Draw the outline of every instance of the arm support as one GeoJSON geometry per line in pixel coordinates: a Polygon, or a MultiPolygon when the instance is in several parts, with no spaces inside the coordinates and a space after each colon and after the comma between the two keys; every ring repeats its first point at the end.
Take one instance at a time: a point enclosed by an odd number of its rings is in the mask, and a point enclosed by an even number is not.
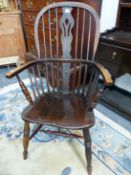
{"type": "MultiPolygon", "coordinates": [[[[94,63],[94,64],[97,68],[101,74],[103,78],[104,82],[104,85],[107,86],[111,86],[113,83],[111,76],[107,69],[105,69],[102,65],[98,63],[94,63]]],[[[102,96],[104,91],[104,87],[96,89],[96,92],[95,90],[94,94],[90,100],[90,101],[89,105],[88,110],[90,110],[94,109],[98,101],[102,96]]]]}
{"type": "Polygon", "coordinates": [[[6,77],[9,78],[11,78],[15,76],[19,73],[23,71],[29,67],[37,63],[37,61],[35,60],[39,59],[30,53],[26,53],[28,54],[25,54],[25,57],[31,60],[34,60],[32,61],[31,61],[28,63],[21,65],[7,73],[6,72],[6,77]]]}
{"type": "Polygon", "coordinates": [[[103,78],[105,86],[106,85],[107,86],[111,86],[113,83],[113,81],[110,74],[106,68],[105,69],[103,65],[102,67],[102,65],[98,63],[94,63],[96,67],[97,67],[101,74],[103,78]]]}
{"type": "Polygon", "coordinates": [[[6,77],[9,78],[11,78],[15,76],[19,73],[23,71],[29,67],[37,63],[37,61],[32,61],[32,62],[24,64],[24,65],[19,66],[16,68],[7,73],[6,72],[6,77]]]}

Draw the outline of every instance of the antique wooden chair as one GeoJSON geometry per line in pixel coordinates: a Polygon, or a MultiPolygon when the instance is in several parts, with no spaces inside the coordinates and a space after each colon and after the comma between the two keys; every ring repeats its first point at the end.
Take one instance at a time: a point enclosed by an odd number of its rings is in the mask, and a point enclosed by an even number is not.
{"type": "Polygon", "coordinates": [[[25,160],[27,157],[29,140],[41,129],[43,125],[49,125],[61,128],[57,131],[49,131],[45,130],[44,132],[51,134],[60,134],[64,136],[79,137],[78,135],[62,132],[62,128],[69,130],[82,130],[84,139],[87,163],[87,173],[90,175],[92,170],[91,165],[92,154],[91,151],[91,141],[89,128],[93,126],[95,122],[95,119],[93,110],[98,100],[101,96],[105,86],[112,85],[112,80],[107,70],[101,65],[94,62],[94,58],[99,38],[99,18],[95,10],[86,4],[75,2],[63,2],[59,3],[55,3],[45,7],[39,13],[36,18],[34,29],[35,40],[37,52],[37,56],[27,53],[25,57],[34,60],[20,66],[5,75],[9,78],[17,77],[19,84],[29,104],[22,113],[22,118],[25,122],[23,143],[24,147],[24,151],[23,155],[25,160]],[[32,94],[28,89],[20,77],[19,73],[28,69],[28,73],[31,84],[32,94]],[[30,123],[35,123],[38,125],[34,132],[30,135],[30,123]],[[99,85],[99,76],[103,77],[103,86],[99,85]],[[55,32],[55,41],[53,35],[55,32]]]}

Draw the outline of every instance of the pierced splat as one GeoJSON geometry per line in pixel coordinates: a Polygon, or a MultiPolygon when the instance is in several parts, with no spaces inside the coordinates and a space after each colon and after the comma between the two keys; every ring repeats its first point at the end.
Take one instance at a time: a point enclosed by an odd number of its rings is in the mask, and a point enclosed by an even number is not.
{"type": "Polygon", "coordinates": [[[65,22],[65,24],[68,25],[69,21],[66,17],[65,22]]]}
{"type": "MultiPolygon", "coordinates": [[[[62,57],[64,59],[70,59],[71,57],[71,53],[70,55],[71,50],[72,38],[73,38],[72,33],[72,29],[74,26],[74,20],[71,13],[72,12],[72,8],[68,8],[66,7],[62,9],[63,13],[63,14],[60,21],[60,26],[62,33],[61,37],[62,47],[63,54],[62,57]]],[[[64,81],[63,82],[63,89],[64,91],[68,91],[69,87],[70,70],[70,63],[65,63],[64,65],[63,63],[62,69],[63,67],[62,72],[62,76],[64,81]]]]}
{"type": "Polygon", "coordinates": [[[72,29],[74,26],[74,21],[73,17],[71,13],[72,12],[72,8],[64,8],[62,9],[63,13],[62,16],[60,20],[60,26],[62,33],[61,37],[62,47],[63,54],[62,58],[66,58],[64,59],[69,58],[67,59],[71,58],[70,51],[71,53],[71,45],[73,36],[72,33],[72,29]]]}

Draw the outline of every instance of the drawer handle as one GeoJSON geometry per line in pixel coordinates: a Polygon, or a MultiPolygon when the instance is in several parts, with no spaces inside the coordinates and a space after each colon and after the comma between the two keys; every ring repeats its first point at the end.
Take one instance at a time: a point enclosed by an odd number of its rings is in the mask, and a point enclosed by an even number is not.
{"type": "Polygon", "coordinates": [[[34,31],[32,29],[30,32],[33,37],[34,35],[34,31]]]}
{"type": "Polygon", "coordinates": [[[0,25],[2,25],[2,22],[0,22],[0,25]]]}
{"type": "Polygon", "coordinates": [[[30,22],[33,22],[35,20],[35,16],[30,16],[28,17],[30,22]]]}
{"type": "Polygon", "coordinates": [[[46,4],[48,5],[56,2],[52,0],[47,0],[47,3],[46,4]]]}
{"type": "Polygon", "coordinates": [[[115,58],[117,54],[117,52],[113,52],[112,55],[112,59],[116,59],[115,58]]]}
{"type": "Polygon", "coordinates": [[[56,36],[50,40],[53,42],[55,42],[57,38],[57,36],[56,36]]]}
{"type": "Polygon", "coordinates": [[[27,8],[31,9],[33,4],[33,2],[29,0],[28,0],[26,4],[27,8]]]}
{"type": "Polygon", "coordinates": [[[56,23],[56,18],[54,18],[52,22],[50,22],[51,25],[55,25],[56,23]]]}

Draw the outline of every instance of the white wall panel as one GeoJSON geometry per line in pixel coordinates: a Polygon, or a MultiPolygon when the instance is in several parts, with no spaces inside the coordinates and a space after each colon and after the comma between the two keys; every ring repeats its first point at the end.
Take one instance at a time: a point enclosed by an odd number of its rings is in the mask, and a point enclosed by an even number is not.
{"type": "Polygon", "coordinates": [[[110,29],[114,27],[115,27],[116,23],[117,14],[118,8],[119,0],[103,0],[102,3],[101,19],[100,22],[101,22],[101,26],[100,31],[103,32],[108,29],[110,29]]]}

